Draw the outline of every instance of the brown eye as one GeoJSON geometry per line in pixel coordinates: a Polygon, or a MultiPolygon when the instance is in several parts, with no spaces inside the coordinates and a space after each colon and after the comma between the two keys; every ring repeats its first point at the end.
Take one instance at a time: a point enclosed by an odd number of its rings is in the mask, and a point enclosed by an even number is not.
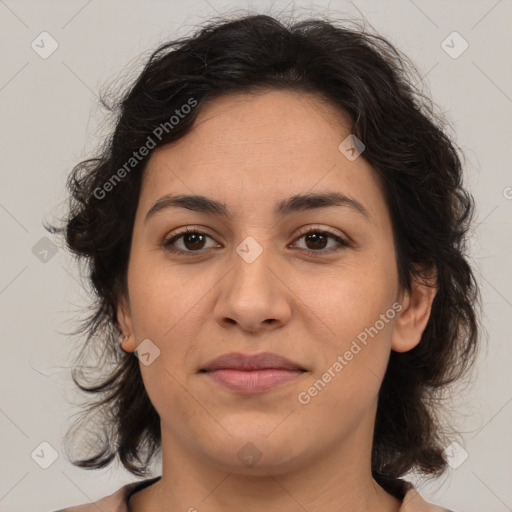
{"type": "Polygon", "coordinates": [[[327,243],[329,236],[324,233],[316,232],[312,232],[312,233],[305,235],[305,239],[306,243],[310,249],[324,249],[327,243]]]}
{"type": "Polygon", "coordinates": [[[208,235],[199,231],[187,229],[183,232],[177,234],[163,243],[164,248],[169,251],[175,253],[186,253],[199,252],[206,247],[205,246],[207,239],[213,239],[208,235]],[[181,247],[176,247],[177,242],[181,243],[181,247]]]}
{"type": "Polygon", "coordinates": [[[300,235],[296,240],[304,239],[306,247],[304,249],[308,255],[319,256],[335,252],[343,248],[350,247],[349,243],[333,233],[325,230],[316,229],[312,229],[300,235]],[[335,241],[334,245],[326,249],[329,239],[335,241]]]}
{"type": "Polygon", "coordinates": [[[203,248],[205,241],[205,236],[200,233],[188,233],[183,236],[183,241],[186,248],[190,250],[195,250],[203,248]]]}

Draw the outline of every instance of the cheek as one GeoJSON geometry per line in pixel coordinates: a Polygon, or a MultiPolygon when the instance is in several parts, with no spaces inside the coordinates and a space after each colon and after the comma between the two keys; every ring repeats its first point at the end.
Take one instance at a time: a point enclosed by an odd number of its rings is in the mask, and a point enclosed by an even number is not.
{"type": "Polygon", "coordinates": [[[177,409],[181,408],[179,396],[184,394],[180,383],[184,386],[192,367],[189,361],[198,361],[197,351],[201,349],[197,342],[199,333],[205,322],[204,304],[207,299],[207,292],[217,282],[214,278],[210,284],[207,276],[198,276],[191,266],[186,269],[167,263],[149,261],[147,254],[145,259],[135,256],[130,263],[129,275],[130,301],[134,333],[138,342],[148,338],[159,350],[158,358],[149,366],[141,365],[141,372],[149,395],[153,401],[163,400],[161,405],[165,407],[170,404],[177,409]]]}
{"type": "Polygon", "coordinates": [[[206,293],[204,280],[178,266],[168,262],[162,262],[162,257],[154,258],[149,254],[134,254],[130,262],[128,277],[131,309],[134,327],[138,338],[142,336],[158,341],[166,338],[174,329],[182,329],[190,324],[195,324],[194,311],[201,307],[198,303],[199,298],[206,293]]]}
{"type": "Polygon", "coordinates": [[[302,390],[301,403],[310,402],[305,406],[310,417],[323,417],[331,426],[342,425],[349,429],[357,425],[376,401],[389,359],[392,335],[396,314],[394,296],[384,284],[384,279],[379,286],[366,287],[357,282],[346,282],[330,295],[331,302],[324,297],[326,307],[330,313],[328,334],[318,342],[318,367],[302,390]],[[332,411],[326,416],[326,410],[332,411]]]}
{"type": "Polygon", "coordinates": [[[357,401],[365,395],[369,400],[377,393],[386,369],[391,347],[392,336],[398,305],[396,301],[398,288],[396,267],[394,263],[394,254],[391,250],[387,256],[380,252],[380,257],[369,254],[350,266],[346,266],[328,280],[329,285],[323,291],[319,288],[315,289],[315,301],[311,298],[308,304],[322,321],[324,335],[318,344],[320,367],[320,373],[313,378],[329,381],[328,387],[334,395],[326,393],[321,401],[345,400],[357,409],[357,401]]]}
{"type": "Polygon", "coordinates": [[[321,280],[320,287],[317,279],[312,277],[308,278],[309,287],[305,286],[302,290],[306,302],[317,314],[327,328],[327,332],[336,340],[347,340],[355,338],[358,334],[373,325],[393,304],[396,299],[398,291],[397,273],[393,254],[388,257],[378,259],[376,255],[369,254],[354,259],[352,263],[340,266],[336,272],[321,280]],[[309,289],[309,295],[305,293],[309,289]]]}

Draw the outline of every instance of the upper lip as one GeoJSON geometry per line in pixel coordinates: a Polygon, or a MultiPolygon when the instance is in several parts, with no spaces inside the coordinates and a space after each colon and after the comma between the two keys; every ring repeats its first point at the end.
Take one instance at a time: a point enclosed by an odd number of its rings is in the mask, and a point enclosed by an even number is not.
{"type": "Polygon", "coordinates": [[[245,370],[248,371],[252,370],[271,369],[298,370],[307,371],[298,364],[282,356],[273,353],[265,352],[266,353],[254,354],[230,353],[217,357],[206,364],[200,371],[211,371],[225,369],[245,370]]]}

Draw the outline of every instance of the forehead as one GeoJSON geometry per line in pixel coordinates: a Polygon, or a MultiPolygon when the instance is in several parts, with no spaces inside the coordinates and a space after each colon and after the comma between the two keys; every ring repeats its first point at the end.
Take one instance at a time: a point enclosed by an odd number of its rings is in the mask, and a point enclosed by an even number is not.
{"type": "Polygon", "coordinates": [[[341,133],[350,133],[351,120],[349,116],[321,97],[303,92],[280,90],[270,90],[226,95],[212,100],[202,107],[192,129],[186,137],[177,141],[176,145],[204,144],[206,150],[218,148],[217,155],[221,157],[220,150],[232,154],[252,148],[253,152],[257,151],[256,145],[265,148],[293,148],[295,153],[303,144],[310,154],[314,150],[320,152],[335,144],[341,133]]]}
{"type": "Polygon", "coordinates": [[[368,203],[368,210],[376,209],[383,200],[374,170],[362,157],[350,162],[337,146],[350,134],[350,118],[322,98],[305,93],[286,91],[267,91],[254,94],[241,94],[222,96],[203,106],[190,132],[178,141],[156,149],[149,160],[144,177],[140,203],[148,210],[151,202],[168,193],[196,194],[208,196],[229,204],[231,209],[243,209],[244,205],[268,204],[269,211],[283,197],[321,190],[339,191],[347,195],[360,196],[361,202],[368,203]]]}

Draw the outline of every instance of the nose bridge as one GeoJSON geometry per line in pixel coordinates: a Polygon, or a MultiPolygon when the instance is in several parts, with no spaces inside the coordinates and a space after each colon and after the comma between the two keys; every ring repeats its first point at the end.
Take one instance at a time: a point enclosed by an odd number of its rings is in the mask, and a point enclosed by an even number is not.
{"type": "Polygon", "coordinates": [[[268,238],[263,241],[264,233],[259,236],[255,235],[261,241],[259,242],[254,236],[247,236],[235,249],[232,259],[234,267],[233,283],[237,285],[242,296],[253,291],[253,292],[268,298],[272,293],[273,286],[272,279],[275,279],[275,274],[270,270],[275,259],[272,254],[271,244],[268,242],[268,238]]]}
{"type": "Polygon", "coordinates": [[[263,240],[265,234],[263,230],[259,241],[254,236],[247,236],[235,249],[230,262],[231,271],[226,278],[221,295],[219,296],[216,311],[217,320],[221,322],[229,319],[231,324],[233,320],[246,330],[254,331],[270,320],[286,321],[289,316],[289,310],[288,301],[280,280],[276,277],[277,271],[277,259],[273,253],[267,237],[263,240]]]}

